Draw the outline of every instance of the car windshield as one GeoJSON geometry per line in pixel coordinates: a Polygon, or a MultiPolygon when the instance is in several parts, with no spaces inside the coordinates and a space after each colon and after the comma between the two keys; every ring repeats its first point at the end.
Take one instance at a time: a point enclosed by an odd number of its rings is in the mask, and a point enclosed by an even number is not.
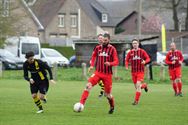
{"type": "Polygon", "coordinates": [[[62,57],[62,55],[58,52],[54,50],[42,50],[45,56],[46,55],[48,57],[62,57]]]}
{"type": "Polygon", "coordinates": [[[22,46],[22,54],[25,54],[29,51],[33,51],[34,53],[35,54],[39,54],[39,48],[38,44],[32,43],[23,43],[22,46]]]}
{"type": "Polygon", "coordinates": [[[12,58],[10,57],[15,57],[15,55],[10,52],[6,50],[0,50],[0,56],[5,57],[12,58]]]}
{"type": "Polygon", "coordinates": [[[164,56],[166,56],[167,52],[160,52],[158,53],[164,56]]]}

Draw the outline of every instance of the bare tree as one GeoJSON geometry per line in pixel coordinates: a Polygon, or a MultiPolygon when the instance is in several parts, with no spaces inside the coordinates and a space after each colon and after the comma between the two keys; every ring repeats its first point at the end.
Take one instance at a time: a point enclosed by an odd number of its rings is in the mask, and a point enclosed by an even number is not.
{"type": "Polygon", "coordinates": [[[188,0],[187,2],[187,6],[186,13],[185,26],[185,30],[188,31],[188,0]]]}
{"type": "Polygon", "coordinates": [[[172,0],[172,4],[173,16],[174,24],[174,28],[175,30],[179,30],[179,21],[178,17],[177,8],[181,0],[172,0]]]}
{"type": "Polygon", "coordinates": [[[171,10],[172,12],[173,18],[172,16],[174,23],[174,30],[179,30],[179,25],[178,12],[181,7],[178,6],[183,6],[185,2],[186,1],[181,0],[145,0],[145,8],[149,9],[153,9],[157,12],[155,13],[158,13],[162,11],[171,10]],[[183,4],[180,5],[180,2],[182,1],[183,4]]]}
{"type": "Polygon", "coordinates": [[[161,24],[162,26],[161,18],[157,15],[153,15],[149,17],[145,20],[144,21],[142,25],[142,32],[149,33],[154,33],[162,31],[161,30],[161,24]]]}
{"type": "Polygon", "coordinates": [[[15,1],[14,2],[11,0],[2,0],[0,3],[0,47],[1,47],[3,43],[7,36],[8,36],[16,34],[17,30],[15,26],[15,25],[21,18],[17,15],[15,13],[11,13],[18,8],[20,7],[16,5],[20,5],[21,0],[16,0],[16,2],[19,4],[15,4],[15,1]]]}

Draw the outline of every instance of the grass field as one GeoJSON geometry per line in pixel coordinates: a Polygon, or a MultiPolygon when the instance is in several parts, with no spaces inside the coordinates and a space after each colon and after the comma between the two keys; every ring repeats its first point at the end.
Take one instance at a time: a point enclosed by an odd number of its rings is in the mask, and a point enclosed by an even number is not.
{"type": "Polygon", "coordinates": [[[188,85],[184,84],[183,89],[184,97],[174,97],[174,94],[172,90],[171,85],[167,84],[149,84],[149,90],[148,94],[143,91],[141,99],[140,104],[136,106],[131,106],[134,96],[134,88],[132,83],[118,82],[113,83],[113,94],[115,98],[116,108],[114,114],[110,115],[107,113],[109,109],[107,101],[104,97],[101,99],[98,98],[99,91],[99,87],[97,86],[92,90],[89,98],[82,113],[77,113],[73,112],[73,107],[74,103],[78,102],[82,91],[85,85],[85,81],[65,81],[59,80],[56,85],[51,85],[48,95],[48,104],[43,104],[45,112],[42,114],[36,114],[37,108],[35,107],[30,95],[29,86],[26,81],[19,79],[0,79],[0,125],[188,125],[188,85]]]}

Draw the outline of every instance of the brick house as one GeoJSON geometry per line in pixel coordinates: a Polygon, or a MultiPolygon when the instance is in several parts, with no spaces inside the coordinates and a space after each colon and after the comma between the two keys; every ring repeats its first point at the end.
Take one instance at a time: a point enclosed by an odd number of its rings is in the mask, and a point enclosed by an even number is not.
{"type": "Polygon", "coordinates": [[[40,37],[42,40],[42,42],[52,42],[50,43],[56,42],[56,44],[63,43],[63,41],[65,45],[68,40],[69,43],[71,39],[78,39],[91,38],[89,39],[96,37],[96,35],[102,32],[107,31],[111,34],[114,35],[115,24],[113,23],[112,19],[107,11],[98,1],[94,0],[42,0],[38,0],[34,5],[30,7],[44,28],[44,29],[39,31],[40,33],[40,37]]]}

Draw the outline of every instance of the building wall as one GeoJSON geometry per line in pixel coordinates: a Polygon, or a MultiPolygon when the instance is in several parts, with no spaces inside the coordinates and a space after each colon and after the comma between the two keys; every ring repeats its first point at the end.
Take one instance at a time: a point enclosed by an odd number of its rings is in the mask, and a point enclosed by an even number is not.
{"type": "MultiPolygon", "coordinates": [[[[75,45],[76,59],[76,64],[77,66],[81,66],[82,63],[86,63],[88,67],[89,65],[89,61],[90,61],[93,50],[93,48],[99,43],[95,40],[77,40],[79,41],[75,41],[75,45]]],[[[130,42],[120,41],[111,41],[110,44],[111,44],[116,48],[118,56],[119,61],[119,65],[121,65],[121,66],[125,64],[125,55],[126,50],[131,49],[128,47],[131,47],[131,43],[130,42]]],[[[143,48],[151,57],[152,61],[156,61],[157,44],[157,41],[155,40],[151,40],[147,41],[143,41],[145,42],[143,44],[142,42],[143,48]]]]}
{"type": "Polygon", "coordinates": [[[87,16],[85,12],[81,9],[81,38],[92,38],[96,36],[97,34],[97,25],[93,23],[91,19],[89,19],[91,18],[87,16]]]}
{"type": "MultiPolygon", "coordinates": [[[[90,61],[93,49],[98,43],[97,40],[80,40],[76,42],[75,43],[75,49],[77,60],[76,59],[76,64],[77,66],[81,66],[81,63],[86,63],[88,67],[89,63],[89,61],[90,61]]],[[[122,42],[111,42],[111,43],[116,49],[118,54],[119,64],[119,65],[123,65],[124,59],[123,57],[125,56],[123,55],[126,48],[126,44],[128,43],[122,42]]]]}
{"type": "Polygon", "coordinates": [[[50,24],[47,27],[45,31],[45,36],[47,41],[49,41],[51,39],[49,35],[54,33],[58,35],[53,37],[62,39],[77,38],[82,38],[90,36],[96,36],[96,27],[88,17],[82,9],[80,9],[80,7],[76,0],[67,0],[59,11],[58,13],[60,13],[64,14],[65,24],[64,22],[64,27],[58,27],[58,14],[56,15],[54,15],[54,17],[50,24]],[[77,27],[71,27],[71,15],[73,14],[77,14],[77,18],[78,22],[77,23],[77,27]],[[81,17],[80,27],[79,26],[79,8],[80,10],[80,15],[81,17]],[[65,34],[64,36],[59,34],[65,34]],[[80,29],[80,31],[79,31],[79,27],[80,29]],[[79,32],[81,33],[79,35],[79,32]]]}
{"type": "Polygon", "coordinates": [[[114,36],[115,30],[114,28],[110,27],[103,27],[101,28],[105,31],[108,31],[111,36],[114,36]]]}
{"type": "Polygon", "coordinates": [[[129,34],[133,34],[137,32],[137,14],[135,13],[131,16],[129,16],[131,17],[127,20],[121,23],[119,26],[120,27],[125,30],[123,33],[120,33],[124,35],[129,34]]]}

